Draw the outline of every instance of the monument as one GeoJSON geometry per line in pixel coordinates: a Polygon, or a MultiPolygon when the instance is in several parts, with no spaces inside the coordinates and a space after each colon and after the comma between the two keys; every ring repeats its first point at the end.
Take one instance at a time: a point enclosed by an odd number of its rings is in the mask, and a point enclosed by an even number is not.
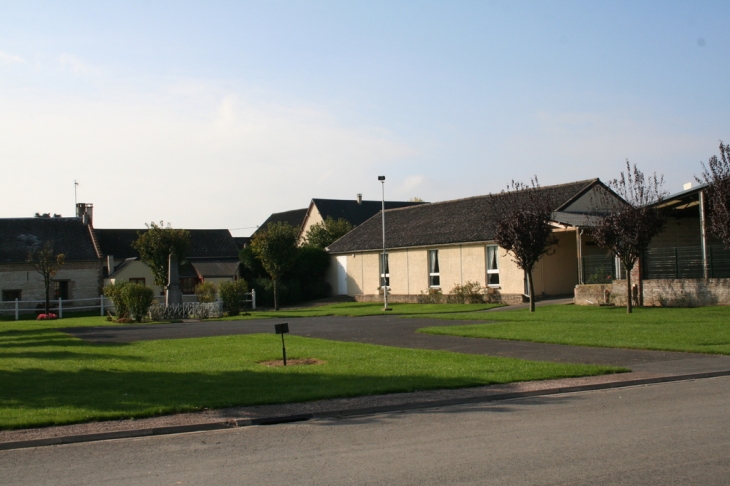
{"type": "Polygon", "coordinates": [[[182,304],[183,302],[182,291],[179,282],[178,258],[173,248],[169,256],[168,267],[168,282],[165,288],[165,304],[168,306],[175,304],[182,304]]]}

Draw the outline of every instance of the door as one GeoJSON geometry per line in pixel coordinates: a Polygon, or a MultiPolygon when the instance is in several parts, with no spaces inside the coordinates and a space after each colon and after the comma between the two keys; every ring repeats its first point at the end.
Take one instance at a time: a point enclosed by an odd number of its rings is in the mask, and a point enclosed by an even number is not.
{"type": "Polygon", "coordinates": [[[336,256],[337,268],[337,287],[336,291],[337,295],[347,295],[347,255],[336,256]]]}

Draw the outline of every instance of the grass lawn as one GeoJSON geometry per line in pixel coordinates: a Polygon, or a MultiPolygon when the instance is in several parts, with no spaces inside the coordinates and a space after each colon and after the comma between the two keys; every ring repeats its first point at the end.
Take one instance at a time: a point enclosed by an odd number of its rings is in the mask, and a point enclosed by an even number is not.
{"type": "Polygon", "coordinates": [[[418,332],[481,338],[491,338],[584,346],[611,347],[692,352],[719,354],[730,354],[730,307],[722,306],[695,308],[635,308],[633,314],[627,315],[624,307],[556,306],[539,307],[532,315],[526,310],[486,313],[470,313],[422,316],[444,319],[471,320],[488,320],[493,322],[461,326],[424,328],[418,332]]]}
{"type": "Polygon", "coordinates": [[[293,336],[287,337],[288,358],[317,358],[325,364],[303,366],[267,367],[257,362],[280,359],[281,341],[275,334],[167,340],[110,345],[90,344],[57,331],[59,327],[86,325],[109,325],[101,316],[53,321],[13,321],[0,323],[0,428],[17,428],[130,417],[140,417],[229,406],[295,402],[334,397],[344,397],[441,388],[464,387],[508,382],[603,374],[623,370],[615,367],[557,364],[422,350],[412,350],[354,343],[344,343],[293,336]]]}

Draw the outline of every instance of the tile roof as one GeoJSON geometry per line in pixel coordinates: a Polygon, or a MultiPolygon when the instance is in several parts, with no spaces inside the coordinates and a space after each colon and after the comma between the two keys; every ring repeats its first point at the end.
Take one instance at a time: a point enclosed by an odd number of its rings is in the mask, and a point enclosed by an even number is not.
{"type": "MultiPolygon", "coordinates": [[[[496,223],[498,215],[490,201],[490,194],[474,197],[389,210],[385,212],[386,248],[399,248],[487,241],[494,240],[496,223]]],[[[332,253],[342,253],[381,249],[382,245],[381,217],[377,216],[370,219],[329,246],[328,251],[332,253]]],[[[562,202],[554,209],[561,210],[600,181],[596,178],[564,184],[540,187],[539,191],[549,191],[554,199],[562,202]]]]}
{"type": "MultiPolygon", "coordinates": [[[[347,220],[356,227],[380,212],[382,207],[382,201],[378,201],[364,200],[359,203],[355,200],[322,199],[316,198],[311,201],[316,207],[323,219],[330,217],[336,220],[341,218],[347,220]]],[[[386,210],[425,204],[421,202],[385,201],[385,206],[386,210]]]]}
{"type": "MultiPolygon", "coordinates": [[[[191,249],[190,258],[208,258],[213,257],[224,258],[228,257],[237,258],[239,250],[228,229],[194,229],[189,231],[191,236],[191,249]]],[[[103,255],[112,255],[117,259],[139,257],[139,254],[131,246],[132,242],[138,238],[138,233],[146,232],[146,229],[139,230],[135,229],[94,229],[103,255]]]]}
{"type": "Polygon", "coordinates": [[[267,219],[251,236],[251,238],[266,227],[269,223],[284,222],[288,223],[295,228],[301,228],[309,208],[304,208],[302,209],[293,210],[271,214],[267,219]]]}
{"type": "Polygon", "coordinates": [[[25,262],[29,252],[35,247],[40,247],[47,241],[54,241],[54,252],[66,255],[66,261],[79,261],[98,260],[91,237],[88,226],[83,224],[81,218],[7,218],[0,220],[0,263],[14,263],[25,262]]]}

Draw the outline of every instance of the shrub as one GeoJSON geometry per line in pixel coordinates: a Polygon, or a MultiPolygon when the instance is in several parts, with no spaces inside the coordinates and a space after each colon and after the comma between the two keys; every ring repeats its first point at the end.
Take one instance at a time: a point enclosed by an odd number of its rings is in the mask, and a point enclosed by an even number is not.
{"type": "Polygon", "coordinates": [[[483,293],[482,288],[479,282],[468,281],[462,285],[457,285],[452,289],[448,298],[449,302],[454,303],[481,303],[485,302],[485,296],[483,293]]]}
{"type": "Polygon", "coordinates": [[[57,315],[53,313],[50,313],[46,314],[40,314],[37,316],[37,320],[50,320],[57,319],[57,315]]]}
{"type": "Polygon", "coordinates": [[[216,284],[212,282],[201,282],[195,286],[195,292],[198,302],[203,303],[210,303],[216,301],[218,290],[218,288],[216,284]]]}
{"type": "Polygon", "coordinates": [[[143,318],[148,312],[155,300],[154,292],[151,288],[138,284],[131,283],[125,286],[122,291],[122,299],[127,307],[130,317],[137,322],[141,322],[143,318]]]}
{"type": "Polygon", "coordinates": [[[245,305],[246,295],[250,290],[246,281],[241,279],[235,281],[223,282],[220,285],[219,290],[224,309],[229,315],[234,316],[239,314],[241,310],[245,305]]]}
{"type": "Polygon", "coordinates": [[[421,292],[417,299],[418,303],[425,304],[439,304],[444,302],[444,297],[442,293],[441,289],[435,288],[429,288],[427,293],[421,292]]]}
{"type": "Polygon", "coordinates": [[[129,311],[125,301],[122,296],[123,289],[128,285],[130,285],[129,282],[120,282],[107,285],[103,290],[104,296],[110,299],[114,305],[117,319],[128,317],[129,311]]]}

